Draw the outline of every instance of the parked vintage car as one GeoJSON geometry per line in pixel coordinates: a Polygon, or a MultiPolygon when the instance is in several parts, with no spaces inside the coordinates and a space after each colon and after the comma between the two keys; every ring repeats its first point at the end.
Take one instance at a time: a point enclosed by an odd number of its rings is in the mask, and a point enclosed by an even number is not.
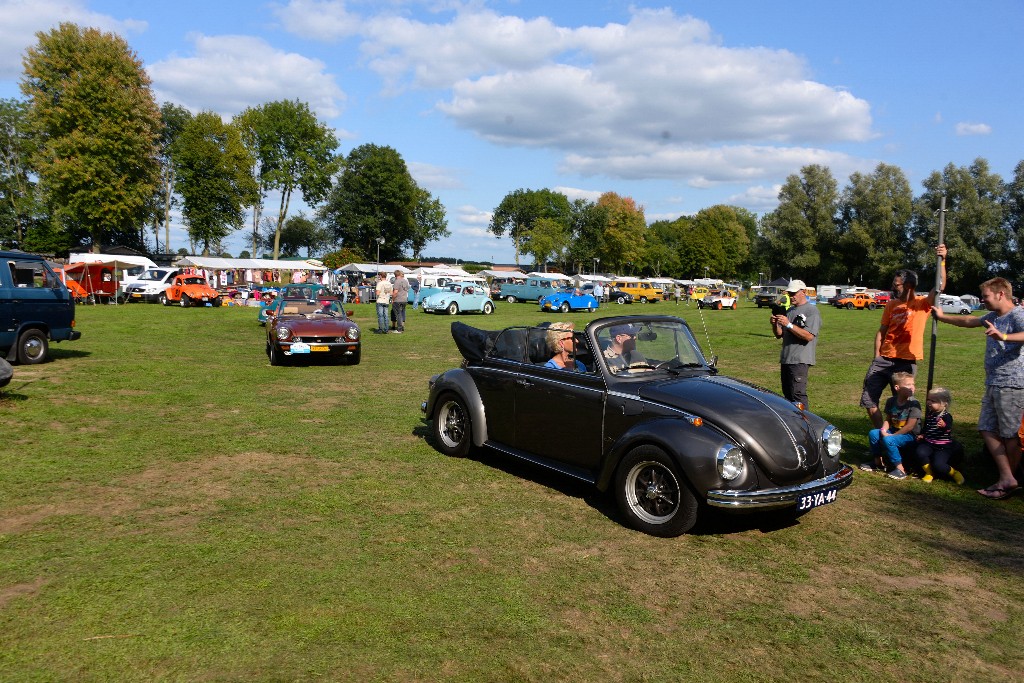
{"type": "MultiPolygon", "coordinates": [[[[620,305],[625,304],[632,304],[634,300],[631,294],[615,287],[609,286],[603,286],[603,299],[610,303],[615,303],[620,305]]],[[[593,295],[594,287],[594,283],[585,283],[580,287],[584,293],[593,295]]]]}
{"type": "Polygon", "coordinates": [[[480,312],[489,316],[494,310],[494,304],[490,299],[490,293],[486,285],[478,283],[466,282],[453,282],[448,284],[439,292],[432,294],[421,300],[421,305],[425,313],[446,313],[454,316],[460,312],[480,312]]]}
{"type": "Polygon", "coordinates": [[[160,302],[167,306],[177,303],[182,307],[201,306],[208,303],[214,306],[221,306],[221,300],[218,292],[209,286],[205,277],[193,274],[180,274],[173,277],[166,289],[160,295],[160,302]]]}
{"type": "MultiPolygon", "coordinates": [[[[268,305],[261,306],[257,317],[259,324],[263,325],[267,322],[269,309],[278,301],[285,299],[300,299],[309,302],[314,302],[317,298],[325,289],[322,285],[305,283],[284,284],[279,290],[273,292],[276,298],[268,305]]],[[[265,288],[263,291],[274,291],[265,288]]]]}
{"type": "Polygon", "coordinates": [[[891,299],[891,293],[886,291],[882,291],[871,294],[876,304],[883,306],[888,303],[891,299]]]}
{"type": "Polygon", "coordinates": [[[718,375],[714,360],[706,361],[686,321],[672,316],[622,316],[596,319],[575,335],[575,357],[587,368],[582,372],[543,366],[551,356],[545,327],[514,327],[486,332],[455,322],[452,335],[465,361],[461,366],[430,378],[428,399],[422,404],[436,447],[445,454],[464,457],[475,446],[496,450],[594,484],[598,490],[613,493],[626,524],[655,536],[676,536],[689,530],[706,507],[732,512],[778,510],[793,517],[836,500],[838,491],[852,483],[853,470],[838,460],[843,438],[836,427],[776,394],[743,381],[718,375]]]}
{"type": "Polygon", "coordinates": [[[704,298],[697,301],[698,308],[707,308],[716,310],[729,309],[735,310],[737,307],[737,297],[736,292],[729,290],[717,290],[709,292],[704,298]]]}
{"type": "Polygon", "coordinates": [[[289,361],[321,359],[328,359],[354,365],[361,361],[361,337],[359,327],[350,319],[351,311],[346,311],[342,302],[334,296],[322,296],[315,300],[279,298],[269,310],[270,314],[267,325],[266,352],[272,366],[280,366],[289,361]]]}
{"type": "Polygon", "coordinates": [[[75,329],[75,300],[62,281],[42,257],[16,251],[0,251],[0,260],[5,264],[0,270],[0,354],[7,360],[26,365],[42,363],[49,358],[50,342],[73,341],[81,338],[81,332],[75,329]]]}
{"type": "Polygon", "coordinates": [[[844,308],[851,310],[856,309],[861,309],[874,310],[879,305],[871,295],[866,293],[855,293],[842,297],[836,301],[835,307],[844,308]]]}
{"type": "Polygon", "coordinates": [[[128,302],[146,302],[155,303],[159,301],[161,296],[170,284],[175,276],[181,274],[180,270],[168,267],[162,268],[158,267],[145,270],[131,283],[125,286],[125,297],[128,302]]]}
{"type": "Polygon", "coordinates": [[[938,298],[938,305],[944,313],[963,315],[971,315],[971,309],[969,305],[957,296],[945,294],[940,294],[938,298]]]}
{"type": "Polygon", "coordinates": [[[633,280],[618,280],[610,283],[610,286],[629,293],[633,296],[634,300],[643,303],[654,303],[662,300],[662,291],[649,282],[633,280]]]}
{"type": "Polygon", "coordinates": [[[584,293],[580,288],[567,287],[541,298],[539,305],[542,312],[558,311],[564,313],[572,311],[592,311],[599,309],[599,302],[592,294],[584,293]]]}

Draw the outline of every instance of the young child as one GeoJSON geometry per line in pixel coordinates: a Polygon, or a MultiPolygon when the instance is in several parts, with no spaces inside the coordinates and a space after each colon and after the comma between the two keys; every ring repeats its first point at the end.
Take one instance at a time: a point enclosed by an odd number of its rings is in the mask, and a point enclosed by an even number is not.
{"type": "Polygon", "coordinates": [[[915,441],[921,430],[922,411],[919,401],[914,397],[915,387],[913,374],[905,372],[897,372],[892,375],[892,384],[895,395],[886,401],[883,412],[886,418],[880,429],[872,429],[868,435],[871,452],[875,461],[861,464],[860,470],[885,472],[887,462],[892,468],[887,475],[890,479],[905,480],[908,476],[903,464],[900,447],[915,441]]]}
{"type": "Polygon", "coordinates": [[[928,392],[926,401],[927,411],[922,434],[917,438],[916,455],[919,466],[924,473],[922,481],[931,482],[935,477],[952,478],[959,486],[964,483],[964,476],[950,465],[957,453],[952,437],[953,416],[947,411],[952,400],[950,392],[942,387],[936,387],[928,392]]]}

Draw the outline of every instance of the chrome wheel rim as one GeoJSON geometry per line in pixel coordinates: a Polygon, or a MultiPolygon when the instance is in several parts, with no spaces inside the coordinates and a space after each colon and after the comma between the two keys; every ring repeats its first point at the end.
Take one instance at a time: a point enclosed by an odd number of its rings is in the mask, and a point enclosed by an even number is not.
{"type": "Polygon", "coordinates": [[[439,428],[438,433],[439,437],[446,447],[450,449],[456,449],[461,445],[466,437],[467,417],[461,405],[455,401],[446,401],[439,410],[438,419],[439,428]]]}
{"type": "Polygon", "coordinates": [[[663,464],[655,461],[646,461],[637,464],[628,473],[625,483],[625,496],[630,509],[639,519],[651,524],[663,524],[670,520],[679,510],[680,502],[680,484],[671,470],[663,464]]]}

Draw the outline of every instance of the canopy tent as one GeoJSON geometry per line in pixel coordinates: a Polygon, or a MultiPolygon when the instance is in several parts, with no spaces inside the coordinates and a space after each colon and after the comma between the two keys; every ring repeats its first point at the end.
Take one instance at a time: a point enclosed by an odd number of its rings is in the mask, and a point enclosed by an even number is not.
{"type": "Polygon", "coordinates": [[[527,278],[541,278],[561,280],[572,281],[571,277],[561,273],[555,272],[531,272],[527,274],[527,278]]]}
{"type": "Polygon", "coordinates": [[[116,304],[122,302],[122,298],[118,293],[118,281],[116,271],[126,271],[140,266],[135,260],[127,260],[114,256],[104,256],[86,261],[87,254],[77,254],[83,259],[61,266],[57,272],[65,284],[76,297],[84,299],[86,303],[96,303],[106,300],[116,304]],[[102,270],[111,269],[110,279],[105,281],[102,270]],[[78,283],[76,287],[68,282],[78,283]]]}
{"type": "Polygon", "coordinates": [[[211,270],[236,270],[245,269],[268,270],[301,271],[323,271],[328,269],[315,259],[305,260],[243,259],[195,256],[183,256],[174,262],[175,267],[193,267],[211,270]]]}
{"type": "Polygon", "coordinates": [[[380,264],[350,263],[334,270],[335,274],[344,273],[357,273],[366,276],[376,276],[379,272],[383,272],[393,274],[397,271],[405,273],[410,273],[409,269],[400,265],[380,264]]]}
{"type": "Polygon", "coordinates": [[[517,270],[500,270],[486,269],[478,272],[477,275],[489,278],[520,279],[526,279],[527,275],[521,271],[517,270]]]}

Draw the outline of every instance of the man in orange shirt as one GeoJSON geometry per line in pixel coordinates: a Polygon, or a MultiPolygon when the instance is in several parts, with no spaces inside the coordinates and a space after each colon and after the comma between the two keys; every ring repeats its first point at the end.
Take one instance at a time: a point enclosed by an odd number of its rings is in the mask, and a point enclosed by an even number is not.
{"type": "MultiPolygon", "coordinates": [[[[880,430],[884,417],[878,406],[884,388],[891,386],[891,376],[897,372],[908,372],[916,376],[916,361],[924,359],[923,348],[924,330],[938,291],[934,287],[927,296],[916,296],[917,275],[914,271],[905,269],[897,272],[892,283],[892,299],[885,305],[880,327],[874,338],[874,359],[865,377],[860,405],[865,408],[874,428],[880,430]]],[[[945,245],[940,245],[935,249],[939,260],[939,272],[936,280],[937,284],[945,282],[945,261],[947,253],[945,245]]]]}

